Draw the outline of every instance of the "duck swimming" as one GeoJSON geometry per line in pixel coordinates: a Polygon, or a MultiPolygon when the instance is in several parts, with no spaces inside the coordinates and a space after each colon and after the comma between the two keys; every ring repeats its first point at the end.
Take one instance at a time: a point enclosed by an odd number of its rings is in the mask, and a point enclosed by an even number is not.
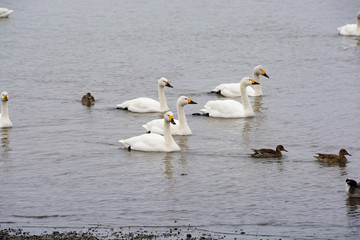
{"type": "Polygon", "coordinates": [[[346,192],[347,196],[356,198],[360,198],[360,183],[357,183],[355,180],[351,179],[346,179],[346,192]]]}
{"type": "MultiPolygon", "coordinates": [[[[185,96],[180,96],[177,101],[177,106],[178,120],[176,119],[174,120],[176,124],[177,125],[170,125],[171,134],[174,135],[192,135],[192,131],[191,130],[187,123],[184,107],[185,106],[189,104],[198,104],[189,98],[185,96]]],[[[161,119],[156,119],[149,122],[142,126],[147,130],[147,131],[153,133],[164,134],[164,127],[163,120],[161,119]]]]}
{"type": "Polygon", "coordinates": [[[89,91],[88,93],[83,96],[81,102],[84,105],[93,105],[95,103],[95,99],[91,94],[89,91]]]}
{"type": "Polygon", "coordinates": [[[164,86],[168,87],[172,88],[172,87],[166,78],[163,77],[158,80],[158,93],[159,101],[150,98],[142,97],[131,100],[126,101],[120,104],[118,104],[116,108],[119,109],[127,110],[133,112],[143,113],[154,112],[164,112],[169,110],[169,108],[167,104],[164,92],[164,86]]]}
{"type": "Polygon", "coordinates": [[[348,24],[337,28],[339,32],[340,35],[347,36],[360,36],[360,11],[359,11],[356,16],[357,22],[356,24],[348,24]]]}
{"type": "Polygon", "coordinates": [[[324,154],[318,153],[317,152],[318,156],[314,156],[314,158],[318,159],[320,161],[332,163],[339,162],[347,162],[347,157],[346,159],[345,155],[351,156],[352,155],[348,153],[346,149],[340,149],[339,154],[340,155],[332,154],[324,154]]]}
{"type": "MultiPolygon", "coordinates": [[[[224,83],[215,87],[211,92],[212,93],[216,93],[225,97],[236,97],[241,96],[240,85],[240,83],[224,83]]],[[[253,69],[253,80],[258,83],[259,83],[259,85],[255,85],[252,89],[249,85],[246,89],[248,96],[261,96],[263,95],[262,88],[260,82],[260,75],[265,76],[263,77],[269,78],[269,77],[266,72],[260,64],[253,69]]]]}
{"type": "Polygon", "coordinates": [[[8,98],[8,93],[4,91],[4,92],[1,93],[1,106],[0,123],[0,128],[9,128],[13,127],[12,122],[10,121],[8,109],[8,102],[9,96],[8,98]]]}
{"type": "Polygon", "coordinates": [[[252,154],[251,153],[251,157],[258,158],[278,158],[282,157],[282,155],[281,151],[284,151],[289,152],[282,146],[284,145],[278,145],[276,148],[276,150],[270,149],[251,149],[255,152],[252,154]]]}

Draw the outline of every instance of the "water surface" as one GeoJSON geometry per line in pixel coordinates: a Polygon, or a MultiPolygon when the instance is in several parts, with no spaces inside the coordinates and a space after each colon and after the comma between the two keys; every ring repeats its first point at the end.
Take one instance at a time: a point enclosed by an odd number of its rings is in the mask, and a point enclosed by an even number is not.
{"type": "Polygon", "coordinates": [[[345,192],[345,178],[360,179],[359,147],[360,81],[360,39],[355,37],[340,37],[335,28],[348,23],[355,23],[355,16],[360,7],[359,1],[225,1],[49,1],[37,0],[29,2],[3,1],[4,7],[15,10],[9,19],[0,19],[0,90],[9,92],[9,111],[14,128],[0,130],[0,228],[13,227],[39,229],[88,227],[100,224],[106,227],[133,226],[194,226],[216,232],[227,233],[230,239],[242,230],[251,236],[272,236],[282,238],[359,239],[360,202],[347,199],[345,192]],[[183,151],[172,153],[145,153],[125,150],[117,140],[145,133],[141,125],[162,115],[157,113],[137,114],[113,109],[121,101],[142,96],[157,98],[156,83],[164,75],[175,88],[165,89],[168,105],[176,116],[176,100],[182,94],[199,103],[185,108],[193,135],[174,137],[183,151]],[[264,96],[251,99],[255,112],[255,117],[244,119],[216,119],[194,116],[207,101],[223,98],[206,93],[220,83],[240,81],[243,76],[250,76],[254,67],[262,64],[271,79],[261,78],[264,96]],[[336,153],[344,147],[352,154],[346,166],[320,164],[313,157],[317,152],[336,153]],[[251,148],[274,147],[282,143],[288,151],[281,160],[250,159],[251,148]],[[89,108],[80,104],[80,99],[88,91],[96,97],[96,104],[89,108]]]}

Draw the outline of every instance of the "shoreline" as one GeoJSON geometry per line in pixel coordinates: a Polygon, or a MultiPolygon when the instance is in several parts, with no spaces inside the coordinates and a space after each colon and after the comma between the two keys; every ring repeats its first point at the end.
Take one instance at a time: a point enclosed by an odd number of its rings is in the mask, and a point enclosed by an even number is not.
{"type": "Polygon", "coordinates": [[[157,239],[174,239],[195,240],[199,239],[204,240],[232,239],[236,240],[255,239],[279,240],[292,239],[287,236],[278,236],[264,235],[248,234],[244,231],[240,231],[233,233],[227,233],[215,232],[191,226],[183,226],[179,227],[175,226],[146,226],[142,227],[138,226],[134,227],[120,227],[117,229],[100,226],[77,229],[51,228],[51,231],[43,231],[41,234],[28,231],[21,228],[2,228],[0,225],[0,240],[49,240],[53,239],[62,240],[101,240],[106,239],[117,240],[138,239],[142,240],[157,239]]]}

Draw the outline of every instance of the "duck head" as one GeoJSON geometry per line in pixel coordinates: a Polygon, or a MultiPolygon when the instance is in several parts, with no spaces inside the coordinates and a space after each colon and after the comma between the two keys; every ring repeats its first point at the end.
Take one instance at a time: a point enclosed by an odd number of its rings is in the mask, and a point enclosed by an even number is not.
{"type": "Polygon", "coordinates": [[[348,153],[346,149],[342,149],[339,151],[339,155],[343,155],[344,156],[345,155],[352,156],[352,155],[348,153]]]}
{"type": "Polygon", "coordinates": [[[279,145],[276,147],[276,151],[282,151],[289,152],[282,146],[284,145],[279,145]]]}

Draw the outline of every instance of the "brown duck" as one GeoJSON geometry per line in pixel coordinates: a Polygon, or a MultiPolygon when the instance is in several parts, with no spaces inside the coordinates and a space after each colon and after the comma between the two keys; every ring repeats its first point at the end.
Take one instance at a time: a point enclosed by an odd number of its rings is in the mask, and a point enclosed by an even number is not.
{"type": "Polygon", "coordinates": [[[81,104],[87,105],[91,105],[95,103],[95,99],[91,94],[89,91],[87,94],[83,96],[81,102],[83,103],[81,104]]]}
{"type": "Polygon", "coordinates": [[[278,158],[282,157],[282,155],[281,151],[287,151],[282,145],[278,145],[276,148],[276,150],[270,149],[251,149],[255,152],[254,153],[250,155],[255,158],[278,158]]]}
{"type": "Polygon", "coordinates": [[[317,152],[318,156],[313,156],[320,161],[327,162],[347,162],[347,157],[346,159],[345,155],[352,156],[344,149],[340,149],[339,154],[340,155],[334,154],[322,154],[318,153],[317,152]]]}

